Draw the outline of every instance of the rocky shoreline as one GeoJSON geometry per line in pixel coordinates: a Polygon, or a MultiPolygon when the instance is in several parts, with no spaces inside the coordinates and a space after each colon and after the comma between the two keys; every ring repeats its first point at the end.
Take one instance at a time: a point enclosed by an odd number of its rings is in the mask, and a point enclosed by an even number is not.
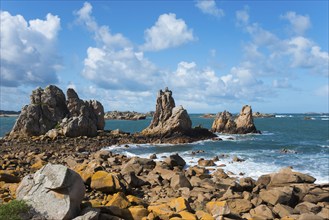
{"type": "Polygon", "coordinates": [[[119,111],[110,111],[105,113],[104,118],[106,120],[145,120],[147,116],[148,117],[152,117],[153,116],[149,113],[145,114],[136,112],[127,111],[123,112],[119,111]]]}
{"type": "MultiPolygon", "coordinates": [[[[54,140],[49,139],[1,140],[0,179],[0,202],[7,202],[16,198],[16,190],[23,177],[40,169],[47,164],[61,164],[78,173],[82,179],[86,190],[77,215],[79,219],[328,219],[329,213],[329,184],[314,184],[315,179],[309,175],[293,172],[288,167],[276,173],[261,176],[256,180],[246,177],[238,179],[231,177],[219,167],[211,168],[205,166],[214,165],[209,161],[200,161],[198,166],[185,167],[185,161],[178,155],[174,155],[159,161],[146,158],[130,158],[100,149],[110,145],[130,143],[124,135],[111,135],[106,137],[102,136],[91,138],[84,137],[74,138],[66,138],[54,140]],[[115,181],[105,181],[110,175],[115,181]],[[86,213],[92,214],[93,217],[87,217],[86,213]],[[97,177],[101,178],[96,181],[97,177]]],[[[243,167],[243,161],[236,159],[233,163],[240,163],[243,167]]],[[[30,215],[38,216],[37,212],[30,215]]]]}

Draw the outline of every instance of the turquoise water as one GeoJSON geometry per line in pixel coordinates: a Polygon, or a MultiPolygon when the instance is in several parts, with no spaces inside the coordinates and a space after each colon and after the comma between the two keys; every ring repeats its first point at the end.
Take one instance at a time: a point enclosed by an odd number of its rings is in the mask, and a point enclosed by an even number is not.
{"type": "MultiPolygon", "coordinates": [[[[281,167],[291,166],[297,171],[310,174],[317,178],[318,183],[329,183],[329,115],[281,114],[274,118],[258,118],[254,119],[257,129],[261,130],[263,134],[257,135],[228,135],[218,134],[224,141],[201,141],[196,143],[180,145],[154,145],[150,144],[136,145],[131,144],[129,148],[121,146],[109,146],[108,149],[112,151],[130,156],[136,156],[148,157],[154,153],[160,158],[175,153],[179,153],[187,161],[188,165],[195,165],[200,158],[210,159],[217,155],[226,154],[227,158],[221,158],[216,164],[226,164],[225,170],[238,174],[241,172],[248,176],[256,178],[263,174],[278,171],[281,167]],[[232,159],[235,155],[246,160],[240,163],[231,163],[232,159]],[[296,153],[290,153],[286,154],[279,152],[284,148],[296,153]],[[204,153],[193,155],[191,151],[204,150],[204,153]],[[304,120],[305,116],[309,117],[313,120],[304,120]]],[[[126,121],[118,120],[106,121],[106,129],[114,130],[118,128],[121,130],[129,132],[138,132],[149,125],[151,118],[145,120],[135,121],[126,121]]],[[[11,129],[16,118],[0,118],[0,136],[2,136],[11,129]]],[[[210,128],[213,120],[202,118],[198,115],[190,115],[194,126],[201,125],[206,128],[210,128]]]]}

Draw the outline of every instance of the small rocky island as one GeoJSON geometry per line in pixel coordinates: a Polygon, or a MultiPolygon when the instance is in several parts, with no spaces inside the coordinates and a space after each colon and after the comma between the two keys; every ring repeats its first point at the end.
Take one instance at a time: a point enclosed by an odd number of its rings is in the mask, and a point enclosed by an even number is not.
{"type": "Polygon", "coordinates": [[[252,110],[250,106],[246,105],[244,105],[239,115],[235,118],[233,116],[230,112],[225,111],[217,114],[212,126],[211,130],[214,132],[226,133],[231,134],[238,134],[257,133],[261,133],[256,128],[254,124],[253,119],[252,110]]]}
{"type": "Polygon", "coordinates": [[[104,118],[106,120],[142,120],[146,119],[147,115],[147,114],[140,113],[132,111],[123,111],[125,112],[117,111],[110,111],[105,113],[104,118]]]}

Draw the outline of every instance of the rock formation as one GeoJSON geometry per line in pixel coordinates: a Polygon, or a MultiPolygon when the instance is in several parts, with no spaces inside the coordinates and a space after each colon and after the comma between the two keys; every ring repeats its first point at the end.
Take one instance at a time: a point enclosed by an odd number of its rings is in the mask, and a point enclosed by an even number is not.
{"type": "Polygon", "coordinates": [[[49,130],[53,128],[68,114],[68,110],[66,104],[65,96],[63,92],[56,86],[50,85],[44,89],[38,88],[32,92],[30,99],[31,103],[23,107],[21,113],[9,135],[13,137],[18,136],[22,137],[33,136],[38,136],[44,134],[49,130]]]}
{"type": "Polygon", "coordinates": [[[47,164],[39,170],[33,175],[29,175],[23,178],[23,179],[16,191],[17,199],[25,201],[34,208],[34,210],[41,214],[48,219],[71,219],[79,215],[80,211],[80,205],[84,197],[85,191],[85,187],[83,181],[77,172],[75,172],[62,165],[57,165],[47,164]]]}
{"type": "Polygon", "coordinates": [[[181,106],[175,107],[175,102],[172,96],[172,92],[166,88],[165,91],[160,90],[157,97],[156,106],[156,110],[153,117],[151,124],[145,129],[142,132],[143,135],[151,135],[156,136],[158,135],[162,137],[166,137],[170,136],[174,134],[185,134],[192,130],[192,123],[190,118],[186,110],[181,106]]]}
{"type": "Polygon", "coordinates": [[[226,111],[217,114],[217,115],[213,123],[211,131],[215,132],[227,133],[234,134],[239,134],[256,133],[260,133],[256,128],[253,122],[252,111],[251,107],[247,105],[244,105],[238,117],[234,120],[232,114],[226,111]]]}
{"type": "Polygon", "coordinates": [[[71,137],[84,136],[82,135],[93,136],[97,135],[97,130],[103,130],[105,124],[104,117],[104,110],[102,104],[95,100],[89,101],[81,101],[73,89],[68,89],[67,94],[67,101],[64,94],[58,87],[49,84],[45,89],[39,88],[33,91],[30,97],[31,103],[23,107],[22,111],[9,135],[10,138],[18,138],[45,135],[48,131],[50,136],[55,137],[59,134],[65,135],[71,137]]]}
{"type": "Polygon", "coordinates": [[[110,112],[106,112],[104,118],[107,120],[142,120],[146,119],[147,115],[145,114],[140,113],[136,112],[132,111],[134,112],[126,111],[127,112],[114,111],[108,111],[110,112]]]}

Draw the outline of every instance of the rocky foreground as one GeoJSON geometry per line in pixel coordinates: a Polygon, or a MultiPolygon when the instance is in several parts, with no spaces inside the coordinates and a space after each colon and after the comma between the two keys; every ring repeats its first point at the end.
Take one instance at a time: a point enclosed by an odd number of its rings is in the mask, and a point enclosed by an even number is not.
{"type": "MultiPolygon", "coordinates": [[[[231,177],[219,167],[211,168],[205,166],[214,165],[214,160],[200,160],[199,165],[186,168],[184,160],[178,155],[174,155],[159,161],[146,158],[130,158],[103,150],[99,151],[103,145],[123,143],[122,137],[113,135],[112,138],[69,138],[52,141],[48,139],[41,140],[7,141],[1,140],[0,155],[0,203],[7,202],[15,198],[24,199],[29,199],[35,208],[34,212],[27,213],[23,218],[55,219],[204,219],[329,219],[329,184],[314,184],[315,179],[311,176],[293,171],[287,167],[276,173],[262,176],[257,180],[247,177],[238,179],[231,177]],[[49,164],[61,164],[66,167],[53,166],[49,164]],[[25,177],[36,172],[38,173],[29,177],[25,177]]],[[[234,162],[243,165],[243,161],[235,157],[234,162]]]]}

